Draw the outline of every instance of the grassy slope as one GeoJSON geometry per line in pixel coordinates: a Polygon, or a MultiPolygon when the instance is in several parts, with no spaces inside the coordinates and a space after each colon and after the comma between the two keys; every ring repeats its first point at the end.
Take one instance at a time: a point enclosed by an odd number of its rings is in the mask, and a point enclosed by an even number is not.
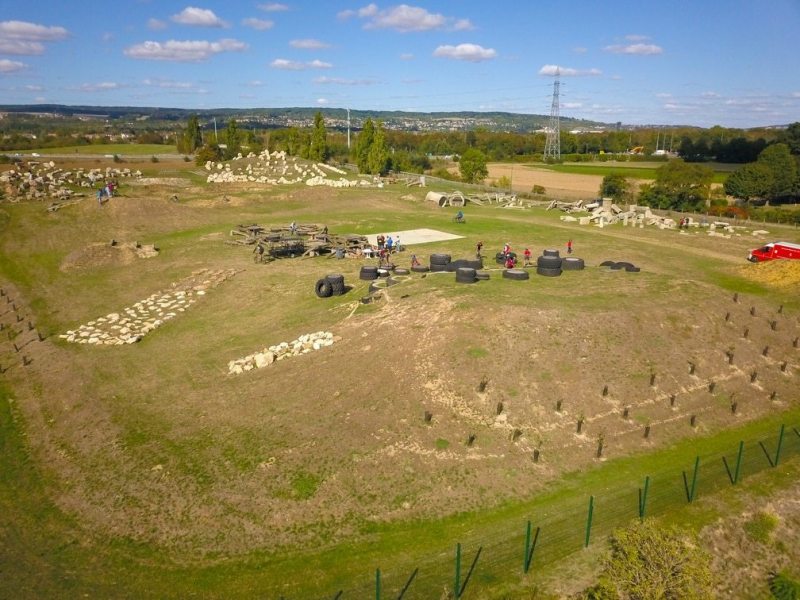
{"type": "MultiPolygon", "coordinates": [[[[414,588],[438,589],[449,583],[453,541],[463,541],[469,557],[478,543],[495,543],[497,553],[487,550],[472,586],[494,586],[506,577],[515,578],[518,540],[511,543],[513,557],[498,559],[508,553],[502,541],[520,535],[525,519],[532,518],[548,531],[559,530],[559,510],[582,521],[588,493],[598,498],[596,534],[635,515],[635,500],[606,520],[603,516],[603,500],[617,487],[629,489],[632,496],[646,473],[655,481],[679,478],[675,464],[689,469],[695,454],[732,453],[738,439],[761,439],[774,433],[778,421],[799,422],[797,411],[704,439],[684,441],[673,450],[608,463],[597,469],[567,477],[546,494],[529,502],[510,504],[497,511],[460,515],[438,522],[421,522],[369,527],[368,540],[354,544],[345,543],[332,550],[266,556],[258,553],[213,565],[180,568],[170,564],[170,558],[155,548],[122,540],[97,539],[75,527],[70,518],[52,507],[44,490],[47,484],[24,447],[24,431],[9,409],[10,390],[1,390],[0,412],[2,535],[0,546],[0,596],[27,589],[26,597],[89,595],[147,597],[184,597],[195,595],[250,597],[257,590],[299,598],[361,585],[368,589],[372,568],[381,565],[393,587],[422,562],[424,567],[414,588]]],[[[64,290],[103,283],[117,298],[99,297],[81,312],[100,314],[101,307],[124,302],[125,282],[120,273],[83,274],[76,285],[57,270],[71,243],[53,237],[46,251],[32,252],[36,245],[35,231],[55,227],[39,206],[27,205],[15,208],[15,232],[33,241],[4,246],[3,274],[24,289],[39,313],[47,316],[47,287],[64,290]]],[[[155,222],[139,233],[157,238],[167,257],[166,272],[180,273],[187,263],[210,261],[219,249],[198,241],[207,234],[226,230],[232,215],[222,208],[196,212],[189,207],[180,227],[171,222],[155,222]],[[191,254],[182,249],[187,241],[192,243],[191,254]]],[[[407,207],[394,213],[355,211],[317,205],[311,209],[288,199],[269,210],[347,226],[350,231],[398,230],[420,226],[447,228],[448,216],[407,207]]],[[[452,247],[469,254],[476,236],[492,239],[531,239],[538,245],[559,245],[577,230],[562,228],[554,213],[532,223],[528,214],[510,215],[485,208],[460,231],[467,237],[452,247]]],[[[601,245],[609,255],[629,256],[642,251],[621,235],[593,231],[578,238],[579,252],[588,245],[601,245]]],[[[684,506],[679,492],[660,495],[654,482],[652,511],[668,513],[684,506]]],[[[690,262],[712,281],[724,271],[722,263],[697,257],[690,262]]],[[[269,222],[271,216],[262,208],[251,207],[235,214],[243,222],[269,222]]],[[[539,569],[560,554],[553,549],[559,538],[548,539],[543,532],[539,569]]],[[[89,240],[94,226],[65,211],[60,226],[73,222],[89,240]]],[[[583,528],[579,523],[564,540],[563,549],[578,548],[583,528]]],[[[74,322],[74,315],[48,315],[54,331],[74,322]]],[[[320,316],[311,303],[299,307],[304,322],[312,322],[320,316]]],[[[722,284],[729,289],[742,289],[743,279],[726,274],[722,284]]],[[[161,270],[137,273],[154,284],[166,274],[161,270]]],[[[485,287],[485,301],[500,300],[503,290],[485,287]]],[[[701,523],[717,514],[700,511],[691,521],[701,523]]],[[[680,252],[662,250],[666,258],[682,256],[680,252]]],[[[753,285],[747,293],[767,293],[765,289],[753,285]]],[[[787,455],[798,450],[787,442],[787,455]]],[[[174,329],[190,327],[189,320],[174,329]]],[[[747,454],[758,457],[758,447],[747,454]]],[[[750,475],[760,467],[753,462],[750,475]]],[[[657,247],[657,232],[650,243],[657,247]]],[[[241,346],[252,347],[247,339],[241,346]]]]}
{"type": "Polygon", "coordinates": [[[23,151],[22,154],[38,153],[44,156],[55,154],[103,155],[110,155],[117,154],[122,156],[127,155],[138,155],[177,154],[177,149],[175,145],[148,144],[100,144],[96,145],[83,145],[60,147],[50,147],[23,151]]]}
{"type": "MultiPolygon", "coordinates": [[[[649,166],[613,165],[601,163],[584,164],[576,163],[574,164],[548,165],[530,165],[562,173],[605,176],[611,174],[618,174],[633,179],[646,179],[651,180],[656,178],[656,172],[658,167],[649,166]]],[[[712,183],[724,183],[728,175],[727,171],[715,170],[712,183]]]]}

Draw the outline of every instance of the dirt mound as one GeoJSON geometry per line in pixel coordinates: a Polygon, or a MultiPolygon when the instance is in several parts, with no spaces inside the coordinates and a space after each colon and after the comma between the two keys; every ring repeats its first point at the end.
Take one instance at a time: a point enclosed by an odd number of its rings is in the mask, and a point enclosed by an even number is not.
{"type": "Polygon", "coordinates": [[[153,245],[140,245],[136,243],[96,243],[70,253],[63,261],[59,269],[64,272],[72,270],[85,269],[108,266],[123,266],[131,263],[138,258],[148,258],[157,255],[157,251],[153,245]]]}
{"type": "Polygon", "coordinates": [[[765,262],[753,264],[742,267],[741,272],[747,278],[769,286],[784,288],[800,286],[800,260],[773,260],[765,262]]]}

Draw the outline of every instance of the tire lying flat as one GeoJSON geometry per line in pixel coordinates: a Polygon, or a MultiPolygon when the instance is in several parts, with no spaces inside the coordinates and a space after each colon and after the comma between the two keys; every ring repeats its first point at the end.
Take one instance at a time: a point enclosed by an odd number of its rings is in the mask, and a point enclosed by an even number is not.
{"type": "Polygon", "coordinates": [[[507,269],[503,271],[503,278],[515,280],[526,280],[530,278],[528,271],[521,269],[507,269]]]}
{"type": "Polygon", "coordinates": [[[561,266],[562,270],[584,270],[585,266],[584,260],[576,257],[567,257],[562,260],[561,266]]]}

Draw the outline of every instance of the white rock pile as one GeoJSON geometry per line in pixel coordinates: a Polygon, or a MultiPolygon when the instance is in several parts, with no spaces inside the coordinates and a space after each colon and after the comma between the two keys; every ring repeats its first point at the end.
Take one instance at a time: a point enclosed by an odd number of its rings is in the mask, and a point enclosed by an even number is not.
{"type": "Polygon", "coordinates": [[[228,366],[228,374],[238,374],[268,366],[278,361],[308,353],[331,345],[340,339],[329,332],[320,331],[303,335],[291,342],[285,342],[265,348],[258,352],[238,359],[229,361],[228,366]]]}
{"type": "Polygon", "coordinates": [[[169,290],[156,293],[118,312],[114,312],[81,325],[75,330],[70,330],[58,337],[72,343],[99,345],[120,345],[136,343],[148,333],[184,312],[209,290],[214,288],[237,273],[234,269],[216,270],[202,269],[181,281],[173,284],[169,290]]]}
{"type": "Polygon", "coordinates": [[[243,166],[238,166],[234,163],[244,159],[239,155],[228,163],[209,161],[205,163],[205,168],[209,173],[207,177],[207,183],[241,183],[245,182],[275,185],[304,183],[310,186],[326,185],[336,187],[370,186],[370,182],[366,180],[350,180],[345,177],[347,171],[322,163],[310,163],[289,155],[282,151],[270,153],[266,150],[257,155],[250,153],[246,158],[251,161],[243,166]],[[340,176],[335,179],[331,178],[332,172],[340,176]]]}
{"type": "Polygon", "coordinates": [[[89,169],[79,168],[72,170],[66,170],[56,167],[56,163],[52,161],[42,162],[34,162],[18,164],[12,169],[0,174],[0,188],[5,189],[7,195],[12,198],[39,199],[49,198],[66,199],[73,195],[72,187],[94,188],[96,184],[104,185],[108,181],[124,178],[137,178],[141,176],[141,171],[132,171],[127,168],[122,169],[109,167],[102,169],[89,169]]]}

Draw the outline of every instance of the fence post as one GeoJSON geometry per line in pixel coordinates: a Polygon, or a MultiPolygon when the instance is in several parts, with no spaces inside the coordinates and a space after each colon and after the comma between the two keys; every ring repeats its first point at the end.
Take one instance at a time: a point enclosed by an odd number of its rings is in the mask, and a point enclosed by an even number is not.
{"type": "Polygon", "coordinates": [[[380,600],[381,596],[381,575],[380,568],[376,568],[375,589],[375,594],[376,600],[380,600]]]}
{"type": "Polygon", "coordinates": [[[698,474],[700,457],[698,455],[696,458],[693,476],[692,479],[691,489],[689,486],[685,471],[682,471],[683,478],[687,497],[687,500],[690,504],[693,500],[695,495],[697,475],[698,474]]]}
{"type": "Polygon", "coordinates": [[[593,507],[594,497],[590,495],[588,511],[586,528],[585,537],[585,547],[588,547],[590,539],[590,535],[593,516],[593,507]]]}
{"type": "Polygon", "coordinates": [[[408,580],[398,596],[398,600],[402,600],[406,592],[410,586],[417,574],[419,569],[415,567],[415,569],[408,580]]]}
{"type": "Polygon", "coordinates": [[[721,457],[732,485],[736,485],[739,478],[744,442],[740,440],[735,468],[732,474],[725,456],[721,457]]]}
{"type": "Polygon", "coordinates": [[[454,596],[457,600],[460,596],[460,579],[461,557],[461,544],[457,543],[456,549],[455,566],[454,596]]]}
{"type": "Polygon", "coordinates": [[[530,520],[527,523],[525,547],[525,551],[523,565],[524,573],[527,574],[532,563],[533,556],[540,532],[540,527],[538,527],[532,541],[531,539],[532,526],[530,520]]]}
{"type": "Polygon", "coordinates": [[[780,430],[778,442],[774,462],[774,466],[778,465],[785,429],[785,424],[782,424],[780,430]]]}
{"type": "Polygon", "coordinates": [[[649,475],[645,477],[644,488],[645,489],[639,488],[639,514],[640,520],[644,519],[646,511],[646,506],[647,496],[649,488],[649,482],[650,480],[649,475]]]}

